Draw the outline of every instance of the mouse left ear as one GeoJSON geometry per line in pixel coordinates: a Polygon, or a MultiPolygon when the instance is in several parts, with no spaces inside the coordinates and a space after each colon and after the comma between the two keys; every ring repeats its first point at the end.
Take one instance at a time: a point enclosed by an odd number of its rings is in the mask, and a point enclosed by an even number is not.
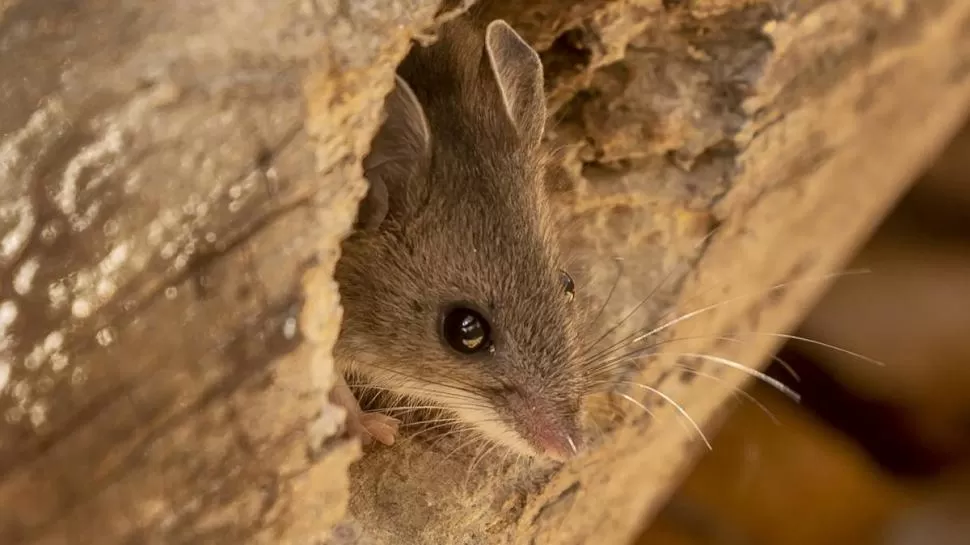
{"type": "Polygon", "coordinates": [[[387,216],[390,206],[390,193],[407,184],[430,154],[430,129],[422,107],[410,86],[397,74],[395,87],[387,97],[384,106],[386,117],[372,142],[370,151],[363,161],[364,175],[370,185],[368,191],[359,206],[355,228],[365,230],[377,229],[387,216]]]}
{"type": "Polygon", "coordinates": [[[546,114],[545,107],[544,83],[543,69],[540,58],[536,51],[524,40],[504,20],[494,20],[487,26],[485,34],[485,51],[491,71],[498,84],[507,116],[527,146],[533,147],[540,143],[543,133],[546,114]]]}

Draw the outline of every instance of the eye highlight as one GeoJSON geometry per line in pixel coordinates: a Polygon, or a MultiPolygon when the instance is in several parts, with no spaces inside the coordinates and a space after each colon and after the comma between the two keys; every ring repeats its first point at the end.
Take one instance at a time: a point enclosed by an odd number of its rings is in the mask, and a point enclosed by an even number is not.
{"type": "Polygon", "coordinates": [[[442,335],[447,345],[457,352],[464,354],[474,354],[489,348],[492,343],[490,323],[480,314],[472,309],[462,307],[449,309],[444,316],[442,326],[442,335]]]}
{"type": "Polygon", "coordinates": [[[575,293],[575,285],[573,280],[571,276],[564,270],[560,270],[560,278],[562,286],[568,302],[574,301],[575,293]]]}

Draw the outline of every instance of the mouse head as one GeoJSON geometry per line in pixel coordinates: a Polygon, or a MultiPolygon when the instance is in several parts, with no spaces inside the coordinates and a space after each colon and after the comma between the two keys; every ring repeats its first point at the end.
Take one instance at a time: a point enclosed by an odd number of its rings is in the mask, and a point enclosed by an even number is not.
{"type": "Polygon", "coordinates": [[[438,42],[427,48],[415,48],[402,65],[395,89],[385,102],[387,116],[363,165],[371,188],[360,209],[357,232],[346,241],[337,272],[346,317],[335,353],[374,385],[445,408],[487,438],[525,454],[566,458],[579,447],[578,420],[584,384],[577,363],[574,283],[561,266],[543,187],[543,164],[540,147],[545,119],[542,67],[537,53],[502,20],[489,24],[483,39],[460,25],[441,30],[438,42]]]}

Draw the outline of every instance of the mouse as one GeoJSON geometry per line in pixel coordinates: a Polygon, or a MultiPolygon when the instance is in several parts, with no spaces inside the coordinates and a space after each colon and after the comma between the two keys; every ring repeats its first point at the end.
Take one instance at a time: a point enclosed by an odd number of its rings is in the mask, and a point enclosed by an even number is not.
{"type": "Polygon", "coordinates": [[[549,157],[542,144],[546,117],[543,68],[538,53],[504,20],[494,20],[484,25],[457,18],[441,26],[432,45],[415,44],[396,70],[395,86],[385,100],[384,119],[362,164],[368,189],[361,203],[352,233],[343,242],[335,274],[344,314],[333,357],[341,376],[329,398],[347,411],[345,430],[367,443],[394,444],[402,421],[391,411],[363,411],[347,376],[409,404],[434,407],[453,417],[454,423],[488,441],[529,457],[564,460],[574,456],[581,445],[580,417],[585,381],[579,359],[580,310],[575,303],[575,283],[565,269],[543,180],[549,157]]]}

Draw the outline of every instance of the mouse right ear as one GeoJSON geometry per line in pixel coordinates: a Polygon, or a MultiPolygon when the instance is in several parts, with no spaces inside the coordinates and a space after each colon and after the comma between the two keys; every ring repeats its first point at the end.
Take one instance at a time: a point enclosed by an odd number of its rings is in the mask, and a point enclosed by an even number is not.
{"type": "Polygon", "coordinates": [[[509,120],[519,133],[525,144],[531,147],[538,145],[542,139],[546,114],[543,67],[538,53],[510,26],[503,20],[498,19],[488,24],[485,34],[485,57],[491,70],[494,81],[498,84],[503,105],[509,120]]]}
{"type": "Polygon", "coordinates": [[[364,175],[369,184],[368,192],[360,204],[356,224],[357,229],[370,230],[378,228],[386,217],[390,206],[389,185],[394,186],[405,183],[416,174],[421,165],[430,155],[430,131],[423,109],[411,88],[400,76],[395,75],[396,86],[385,100],[386,119],[373,139],[370,151],[363,161],[364,175]]]}

